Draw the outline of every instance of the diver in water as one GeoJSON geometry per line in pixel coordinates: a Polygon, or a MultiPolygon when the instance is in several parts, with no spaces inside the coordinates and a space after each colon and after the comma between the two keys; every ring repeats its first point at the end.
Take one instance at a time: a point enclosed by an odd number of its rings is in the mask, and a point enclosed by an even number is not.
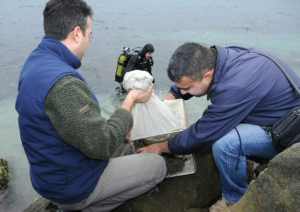
{"type": "MultiPolygon", "coordinates": [[[[122,54],[119,56],[117,70],[116,68],[115,81],[119,83],[120,83],[120,87],[117,87],[116,90],[120,93],[126,93],[126,92],[122,85],[123,79],[126,73],[133,70],[141,70],[149,72],[152,76],[152,67],[154,63],[153,60],[152,55],[154,52],[154,47],[152,44],[148,43],[139,51],[130,52],[130,48],[124,48],[122,54]]],[[[153,82],[154,84],[154,79],[153,82]]]]}
{"type": "Polygon", "coordinates": [[[153,45],[149,43],[150,44],[146,44],[138,54],[134,55],[131,56],[129,60],[125,69],[125,73],[126,73],[133,70],[143,70],[149,72],[152,76],[152,67],[154,63],[153,61],[152,54],[154,53],[154,49],[153,45]]]}

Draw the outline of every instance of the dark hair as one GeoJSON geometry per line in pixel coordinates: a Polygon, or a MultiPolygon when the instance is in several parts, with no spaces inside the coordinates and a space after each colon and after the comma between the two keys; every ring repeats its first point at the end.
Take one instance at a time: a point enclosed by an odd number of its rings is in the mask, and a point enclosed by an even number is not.
{"type": "Polygon", "coordinates": [[[216,52],[209,48],[203,46],[197,43],[185,43],[178,47],[173,54],[171,58],[167,69],[168,77],[173,81],[178,82],[183,76],[187,76],[193,79],[201,79],[206,72],[210,69],[215,68],[216,58],[216,52]]]}
{"type": "Polygon", "coordinates": [[[145,45],[144,46],[142,49],[140,53],[140,54],[143,58],[147,52],[152,53],[154,52],[154,46],[150,43],[149,43],[145,45]]]}
{"type": "Polygon", "coordinates": [[[82,0],[49,0],[43,12],[44,20],[44,30],[46,36],[50,36],[58,40],[64,40],[71,31],[78,25],[84,33],[86,29],[87,25],[87,18],[93,14],[92,10],[88,4],[82,0]]]}

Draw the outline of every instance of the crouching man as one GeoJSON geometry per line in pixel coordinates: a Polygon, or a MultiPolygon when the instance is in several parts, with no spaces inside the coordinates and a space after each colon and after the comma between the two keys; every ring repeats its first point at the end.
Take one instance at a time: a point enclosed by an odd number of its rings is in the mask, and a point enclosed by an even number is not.
{"type": "MultiPolygon", "coordinates": [[[[278,59],[269,57],[265,54],[257,50],[240,47],[217,47],[213,46],[209,48],[196,43],[185,43],[176,49],[171,58],[167,71],[169,78],[174,82],[167,99],[179,98],[188,99],[194,96],[207,96],[211,103],[201,118],[195,123],[165,143],[154,144],[139,150],[139,152],[150,152],[155,153],[170,152],[180,154],[185,154],[202,151],[208,147],[211,147],[214,159],[218,169],[221,181],[223,198],[210,208],[211,212],[223,211],[226,206],[238,202],[247,189],[248,185],[247,162],[248,158],[272,159],[278,153],[272,144],[272,139],[268,129],[278,120],[294,108],[300,105],[300,99],[276,63],[283,63],[278,59]]],[[[292,69],[284,64],[287,73],[295,81],[297,86],[300,87],[300,79],[292,69]]]]}

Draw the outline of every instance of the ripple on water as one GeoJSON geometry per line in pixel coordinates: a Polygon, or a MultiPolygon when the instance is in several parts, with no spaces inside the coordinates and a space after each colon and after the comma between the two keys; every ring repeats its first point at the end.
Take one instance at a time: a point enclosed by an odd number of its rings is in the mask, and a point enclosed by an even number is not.
{"type": "Polygon", "coordinates": [[[23,9],[26,8],[36,8],[40,6],[37,5],[21,5],[17,8],[23,9]]]}
{"type": "Polygon", "coordinates": [[[0,157],[6,159],[8,162],[10,175],[10,179],[9,186],[7,192],[0,205],[0,211],[14,212],[15,211],[23,211],[26,206],[27,206],[36,198],[37,194],[34,192],[30,182],[28,162],[23,149],[19,136],[19,132],[17,122],[17,114],[14,108],[15,99],[7,99],[0,101],[0,112],[1,116],[0,123],[0,136],[1,142],[0,153],[0,157]]]}

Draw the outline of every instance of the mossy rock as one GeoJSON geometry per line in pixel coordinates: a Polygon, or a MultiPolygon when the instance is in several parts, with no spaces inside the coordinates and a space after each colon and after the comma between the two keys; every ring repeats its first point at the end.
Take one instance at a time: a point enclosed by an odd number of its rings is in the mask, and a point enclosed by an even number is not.
{"type": "Polygon", "coordinates": [[[278,155],[270,161],[267,168],[260,174],[256,180],[251,183],[247,192],[237,204],[232,208],[232,212],[255,212],[260,211],[271,212],[275,211],[278,212],[291,212],[300,211],[300,143],[294,145],[278,155]]]}

